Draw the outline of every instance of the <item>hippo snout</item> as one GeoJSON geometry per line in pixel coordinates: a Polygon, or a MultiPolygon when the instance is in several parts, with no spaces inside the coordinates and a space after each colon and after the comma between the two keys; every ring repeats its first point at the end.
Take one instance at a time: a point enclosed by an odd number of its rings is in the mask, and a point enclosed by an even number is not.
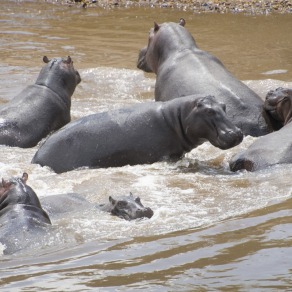
{"type": "Polygon", "coordinates": [[[137,64],[137,68],[143,70],[143,71],[148,73],[152,73],[153,71],[149,66],[146,61],[146,59],[147,47],[145,47],[141,49],[139,53],[137,64]]]}
{"type": "Polygon", "coordinates": [[[280,97],[281,96],[276,96],[270,93],[271,94],[267,94],[264,104],[265,111],[266,110],[271,111],[276,109],[277,105],[283,98],[282,96],[280,97]]]}
{"type": "Polygon", "coordinates": [[[236,128],[232,130],[230,129],[226,131],[222,132],[218,135],[218,140],[219,144],[218,147],[223,150],[225,150],[234,147],[242,142],[244,136],[242,132],[239,128],[235,127],[236,128]]]}
{"type": "Polygon", "coordinates": [[[147,217],[145,218],[150,218],[152,217],[154,213],[152,209],[148,207],[145,208],[141,209],[138,209],[136,212],[137,219],[138,218],[142,218],[147,217]]]}

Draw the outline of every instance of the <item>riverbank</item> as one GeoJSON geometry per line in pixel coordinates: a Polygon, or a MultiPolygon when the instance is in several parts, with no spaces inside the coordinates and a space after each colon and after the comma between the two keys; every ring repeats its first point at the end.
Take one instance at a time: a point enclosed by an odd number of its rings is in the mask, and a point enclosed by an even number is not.
{"type": "Polygon", "coordinates": [[[64,0],[56,1],[63,4],[80,6],[82,8],[101,7],[105,8],[126,7],[150,7],[157,8],[176,9],[188,11],[192,11],[195,13],[241,13],[255,15],[261,14],[282,13],[292,13],[292,0],[181,0],[177,1],[167,0],[139,0],[135,1],[131,0],[64,0]]]}

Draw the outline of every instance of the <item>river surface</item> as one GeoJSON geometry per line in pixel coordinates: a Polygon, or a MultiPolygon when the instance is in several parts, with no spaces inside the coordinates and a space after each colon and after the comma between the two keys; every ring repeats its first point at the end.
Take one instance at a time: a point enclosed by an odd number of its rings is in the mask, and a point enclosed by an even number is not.
{"type": "MultiPolygon", "coordinates": [[[[225,152],[206,143],[186,155],[176,163],[161,162],[150,165],[131,166],[103,169],[83,169],[57,175],[47,168],[29,164],[38,147],[23,149],[0,146],[0,177],[20,176],[25,170],[29,175],[28,184],[33,188],[40,198],[56,194],[77,192],[93,203],[107,202],[109,196],[125,195],[130,192],[141,197],[142,203],[154,209],[154,216],[150,219],[128,222],[101,212],[77,212],[58,217],[52,217],[53,227],[48,229],[48,234],[32,243],[30,248],[9,256],[3,254],[4,247],[0,247],[0,291],[7,291],[267,291],[292,290],[292,171],[291,164],[277,166],[254,173],[242,172],[233,173],[229,171],[228,162],[233,155],[249,146],[257,138],[245,137],[241,144],[225,152]]],[[[216,55],[235,76],[245,82],[264,98],[267,91],[281,86],[292,87],[292,15],[249,16],[241,14],[198,14],[170,9],[132,8],[117,8],[113,9],[69,7],[38,1],[12,1],[2,0],[0,11],[0,103],[7,102],[28,85],[34,83],[43,64],[42,57],[46,54],[49,58],[71,56],[83,80],[72,97],[72,120],[93,113],[153,100],[155,76],[141,72],[136,67],[137,54],[140,48],[147,44],[148,32],[154,22],[178,21],[181,16],[186,19],[186,28],[191,31],[199,47],[216,55]]]]}

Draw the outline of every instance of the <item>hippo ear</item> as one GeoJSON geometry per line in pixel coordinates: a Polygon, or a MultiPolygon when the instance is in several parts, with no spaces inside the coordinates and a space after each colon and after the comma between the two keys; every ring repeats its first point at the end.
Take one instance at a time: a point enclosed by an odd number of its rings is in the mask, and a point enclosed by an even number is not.
{"type": "Polygon", "coordinates": [[[44,56],[43,59],[44,64],[45,63],[49,63],[50,61],[47,56],[44,56]]]}
{"type": "Polygon", "coordinates": [[[224,103],[220,103],[220,105],[225,113],[226,113],[226,104],[224,103]]]}
{"type": "Polygon", "coordinates": [[[129,197],[134,197],[131,191],[129,195],[131,196],[129,197]]]}
{"type": "Polygon", "coordinates": [[[72,61],[71,57],[69,55],[67,59],[65,62],[65,63],[70,64],[72,61]]]}
{"type": "Polygon", "coordinates": [[[157,32],[159,30],[160,26],[155,22],[154,23],[154,32],[157,32]]]}
{"type": "Polygon", "coordinates": [[[25,184],[26,184],[26,183],[28,179],[28,174],[27,173],[23,173],[22,179],[25,184]]]}
{"type": "Polygon", "coordinates": [[[114,200],[110,195],[109,197],[109,201],[113,206],[114,204],[115,206],[116,200],[114,200]]]}
{"type": "Polygon", "coordinates": [[[9,189],[12,184],[10,181],[5,181],[2,177],[2,186],[5,190],[9,189]]]}
{"type": "Polygon", "coordinates": [[[179,26],[180,25],[184,27],[186,23],[185,19],[184,18],[180,18],[179,22],[179,26]]]}

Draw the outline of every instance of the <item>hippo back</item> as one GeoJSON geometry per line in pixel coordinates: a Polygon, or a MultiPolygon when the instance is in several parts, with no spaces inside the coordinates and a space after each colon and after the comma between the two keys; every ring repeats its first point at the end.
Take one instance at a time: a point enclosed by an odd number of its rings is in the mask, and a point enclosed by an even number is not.
{"type": "Polygon", "coordinates": [[[292,163],[292,90],[285,88],[277,88],[276,90],[272,90],[267,93],[265,104],[265,108],[272,118],[276,120],[274,124],[284,126],[278,130],[258,139],[246,150],[234,156],[230,162],[230,168],[234,171],[244,169],[251,171],[259,170],[274,165],[281,164],[292,163]]]}
{"type": "Polygon", "coordinates": [[[43,236],[47,233],[47,229],[50,223],[48,219],[47,214],[42,210],[33,206],[19,205],[13,205],[15,206],[10,206],[1,211],[0,212],[0,242],[4,247],[4,254],[12,254],[25,249],[30,248],[33,244],[39,242],[38,238],[43,236]],[[40,217],[40,211],[42,215],[40,217]],[[44,220],[39,219],[43,218],[44,220]]]}
{"type": "Polygon", "coordinates": [[[48,166],[58,173],[72,170],[81,167],[118,167],[126,165],[147,164],[169,159],[179,159],[182,155],[208,140],[215,146],[225,149],[235,146],[242,141],[242,132],[228,120],[224,111],[224,107],[217,102],[213,97],[198,98],[196,95],[166,102],[152,102],[135,105],[127,108],[92,115],[73,121],[49,137],[41,146],[33,158],[32,163],[48,166]]]}
{"type": "Polygon", "coordinates": [[[35,146],[38,142],[52,131],[60,128],[69,122],[71,118],[70,114],[71,102],[71,97],[77,85],[81,80],[78,72],[74,69],[72,59],[55,58],[50,61],[44,57],[48,63],[42,69],[35,84],[28,86],[8,103],[4,105],[0,106],[0,144],[11,146],[26,148],[35,146]]]}
{"type": "Polygon", "coordinates": [[[208,53],[198,48],[192,36],[185,28],[178,24],[174,23],[164,23],[155,28],[151,31],[147,48],[143,48],[139,54],[138,67],[143,70],[142,63],[145,68],[152,71],[157,74],[155,89],[155,101],[165,101],[180,97],[194,94],[202,96],[211,95],[215,96],[218,101],[223,102],[226,106],[226,111],[227,115],[243,132],[246,135],[258,136],[266,134],[271,131],[271,127],[270,120],[263,108],[263,100],[254,92],[243,83],[232,75],[224,66],[220,60],[208,53]]]}

